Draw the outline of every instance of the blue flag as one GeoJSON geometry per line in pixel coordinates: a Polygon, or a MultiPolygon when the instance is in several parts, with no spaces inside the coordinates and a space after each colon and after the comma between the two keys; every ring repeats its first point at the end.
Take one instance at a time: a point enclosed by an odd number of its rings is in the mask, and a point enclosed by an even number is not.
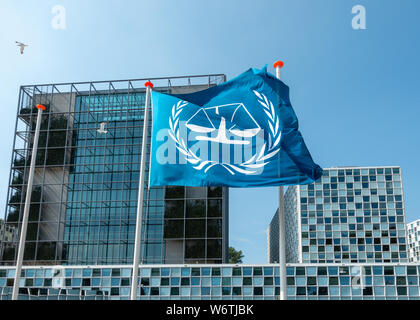
{"type": "Polygon", "coordinates": [[[251,69],[229,81],[202,91],[189,94],[171,95],[152,91],[153,118],[150,186],[166,186],[170,185],[189,186],[213,186],[252,187],[308,184],[318,179],[322,174],[322,170],[313,160],[298,129],[298,121],[289,100],[289,88],[281,81],[267,72],[266,67],[261,70],[251,69]]]}

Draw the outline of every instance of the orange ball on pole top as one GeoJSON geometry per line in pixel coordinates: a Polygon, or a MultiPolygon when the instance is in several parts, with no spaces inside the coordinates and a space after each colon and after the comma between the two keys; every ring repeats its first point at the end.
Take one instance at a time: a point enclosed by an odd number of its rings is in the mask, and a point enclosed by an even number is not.
{"type": "Polygon", "coordinates": [[[276,61],[273,65],[274,68],[276,69],[278,67],[282,68],[284,66],[284,62],[279,60],[280,61],[276,61]]]}

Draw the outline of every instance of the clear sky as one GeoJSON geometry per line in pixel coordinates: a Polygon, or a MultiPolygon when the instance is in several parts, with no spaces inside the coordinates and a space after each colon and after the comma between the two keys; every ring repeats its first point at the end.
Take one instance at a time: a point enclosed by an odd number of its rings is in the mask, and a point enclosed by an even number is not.
{"type": "MultiPolygon", "coordinates": [[[[291,90],[291,100],[300,122],[300,129],[315,161],[323,167],[352,165],[357,166],[396,165],[402,166],[407,222],[420,218],[420,135],[419,131],[420,81],[420,24],[418,19],[420,0],[277,0],[273,1],[217,0],[208,1],[192,0],[163,1],[65,0],[44,1],[22,0],[1,0],[0,5],[0,73],[0,211],[4,212],[19,86],[26,84],[119,79],[218,73],[225,73],[229,79],[252,67],[261,67],[267,63],[274,74],[272,63],[280,58],[286,62],[281,77],[291,90]],[[352,8],[355,4],[366,7],[366,30],[353,30],[352,25],[352,8]],[[50,23],[55,15],[50,12],[55,5],[62,5],[66,10],[66,30],[55,30],[50,23]],[[22,56],[14,41],[20,41],[30,45],[22,56]]],[[[261,188],[257,189],[230,189],[230,244],[244,252],[246,263],[266,263],[266,229],[277,207],[277,188],[261,188]]]]}

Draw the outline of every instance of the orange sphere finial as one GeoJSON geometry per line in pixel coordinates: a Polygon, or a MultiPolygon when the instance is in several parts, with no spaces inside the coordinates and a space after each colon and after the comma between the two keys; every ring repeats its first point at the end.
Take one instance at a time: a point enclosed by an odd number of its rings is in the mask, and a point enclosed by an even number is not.
{"type": "Polygon", "coordinates": [[[284,66],[284,62],[279,60],[280,61],[276,61],[273,65],[274,68],[276,69],[278,67],[282,68],[284,66]]]}
{"type": "Polygon", "coordinates": [[[46,109],[47,108],[43,105],[40,104],[36,105],[37,110],[38,109],[42,109],[44,112],[46,109]]]}
{"type": "Polygon", "coordinates": [[[145,87],[150,87],[152,90],[153,86],[153,83],[149,81],[148,80],[145,84],[145,87]]]}

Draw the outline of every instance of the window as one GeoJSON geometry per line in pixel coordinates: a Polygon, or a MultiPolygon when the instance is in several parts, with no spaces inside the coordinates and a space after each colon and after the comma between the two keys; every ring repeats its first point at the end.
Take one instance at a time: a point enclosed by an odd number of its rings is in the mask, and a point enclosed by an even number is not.
{"type": "Polygon", "coordinates": [[[205,220],[203,219],[187,219],[186,222],[186,238],[205,238],[205,220]]]}
{"type": "Polygon", "coordinates": [[[166,187],[165,192],[165,199],[177,199],[184,198],[185,190],[184,192],[184,187],[181,187],[176,186],[172,187],[166,187]]]}
{"type": "Polygon", "coordinates": [[[185,258],[204,258],[205,254],[205,240],[187,240],[185,243],[185,258]]]}
{"type": "Polygon", "coordinates": [[[165,201],[165,218],[184,218],[184,201],[182,200],[169,200],[165,201]]]}
{"type": "Polygon", "coordinates": [[[164,237],[167,238],[183,238],[184,236],[184,221],[182,220],[165,220],[164,227],[164,237]]]}
{"type": "Polygon", "coordinates": [[[222,215],[222,200],[210,199],[208,201],[208,217],[221,217],[222,215]]]}
{"type": "Polygon", "coordinates": [[[206,207],[205,200],[187,200],[187,204],[186,217],[188,218],[205,217],[206,213],[206,207]]]}

